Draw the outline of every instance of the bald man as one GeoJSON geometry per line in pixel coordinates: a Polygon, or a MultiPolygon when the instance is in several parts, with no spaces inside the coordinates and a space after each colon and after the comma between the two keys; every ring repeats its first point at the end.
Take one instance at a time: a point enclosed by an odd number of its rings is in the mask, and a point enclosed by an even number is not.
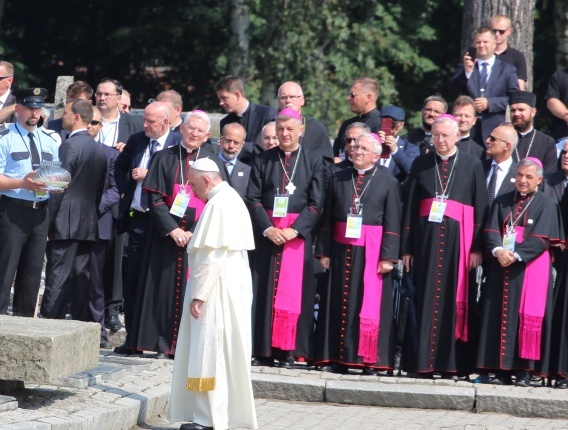
{"type": "Polygon", "coordinates": [[[144,131],[134,134],[129,138],[125,147],[118,157],[115,164],[115,178],[120,196],[118,227],[119,232],[128,232],[128,263],[129,267],[127,279],[123,292],[124,298],[125,325],[127,333],[127,340],[124,345],[115,348],[115,353],[128,354],[136,352],[129,347],[129,335],[133,309],[146,235],[150,220],[146,193],[142,189],[142,183],[146,175],[154,153],[168,147],[178,144],[182,139],[182,135],[170,131],[169,114],[169,108],[163,102],[155,102],[148,105],[144,111],[144,131]]]}

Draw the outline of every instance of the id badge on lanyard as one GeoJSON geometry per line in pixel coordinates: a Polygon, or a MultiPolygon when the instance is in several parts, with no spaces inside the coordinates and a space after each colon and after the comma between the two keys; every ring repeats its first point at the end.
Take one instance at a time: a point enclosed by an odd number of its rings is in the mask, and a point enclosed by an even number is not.
{"type": "Polygon", "coordinates": [[[276,194],[274,199],[273,216],[274,217],[285,217],[287,214],[289,198],[289,196],[276,194]]]}
{"type": "Polygon", "coordinates": [[[436,199],[433,200],[429,215],[428,221],[432,222],[441,223],[443,219],[446,207],[446,201],[447,196],[443,195],[436,195],[436,199]]]}
{"type": "Polygon", "coordinates": [[[514,227],[507,227],[507,230],[503,236],[503,249],[511,252],[515,252],[515,246],[516,234],[514,227]]]}
{"type": "Polygon", "coordinates": [[[358,215],[348,214],[347,217],[345,236],[347,238],[359,239],[361,237],[362,227],[362,215],[358,215]]]}
{"type": "Polygon", "coordinates": [[[185,213],[190,201],[190,196],[186,192],[183,187],[177,194],[175,199],[170,210],[170,213],[175,216],[182,218],[185,214],[185,213]]]}

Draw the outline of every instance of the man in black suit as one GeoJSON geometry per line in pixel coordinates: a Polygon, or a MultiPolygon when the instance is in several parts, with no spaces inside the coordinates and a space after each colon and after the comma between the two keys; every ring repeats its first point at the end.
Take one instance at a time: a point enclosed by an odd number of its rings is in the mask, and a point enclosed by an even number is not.
{"type": "Polygon", "coordinates": [[[304,126],[304,130],[299,144],[304,148],[322,155],[322,156],[327,165],[332,165],[334,161],[333,150],[327,129],[323,123],[309,116],[302,112],[302,108],[305,104],[305,99],[301,86],[294,82],[286,82],[280,86],[278,93],[278,99],[279,111],[288,108],[292,108],[301,114],[304,126]]]}
{"type": "Polygon", "coordinates": [[[258,139],[263,126],[269,122],[274,121],[276,117],[276,111],[271,107],[252,103],[246,98],[243,80],[239,77],[230,75],[225,77],[215,84],[214,89],[219,100],[219,105],[224,109],[227,114],[220,122],[221,130],[226,124],[236,122],[240,124],[245,128],[247,139],[239,156],[239,160],[248,164],[252,163],[252,158],[257,154],[263,150],[258,139]]]}
{"type": "Polygon", "coordinates": [[[477,58],[473,58],[468,51],[464,56],[463,64],[459,64],[450,82],[450,90],[457,95],[469,95],[474,100],[478,118],[475,129],[474,140],[482,145],[494,128],[505,121],[505,115],[511,92],[519,90],[518,80],[515,67],[508,63],[502,61],[494,55],[496,44],[495,33],[491,27],[481,26],[474,33],[474,43],[476,50],[477,58]]]}
{"type": "MultiPolygon", "coordinates": [[[[87,83],[83,81],[76,81],[69,85],[66,90],[66,104],[74,100],[86,100],[92,103],[93,90],[91,86],[87,83]]],[[[60,134],[62,141],[66,140],[68,133],[63,126],[62,118],[58,118],[48,122],[47,127],[50,130],[52,130],[60,134]]]]}
{"type": "Polygon", "coordinates": [[[229,123],[224,126],[222,130],[222,134],[219,139],[220,150],[218,156],[224,164],[228,179],[229,184],[235,189],[242,198],[244,199],[249,180],[251,167],[237,159],[245,141],[246,133],[244,127],[237,123],[229,123]]]}
{"type": "Polygon", "coordinates": [[[380,130],[381,122],[380,113],[377,108],[377,101],[379,94],[379,88],[376,80],[368,77],[361,77],[354,80],[348,93],[346,99],[349,104],[350,110],[357,115],[342,122],[336,138],[333,144],[333,151],[336,158],[335,162],[339,162],[341,157],[345,153],[344,140],[346,130],[349,125],[355,122],[361,122],[368,126],[371,131],[375,133],[380,130]]]}
{"type": "Polygon", "coordinates": [[[421,154],[426,154],[434,149],[432,139],[431,127],[433,123],[441,114],[446,114],[448,107],[448,105],[445,99],[439,96],[433,95],[425,99],[421,110],[422,124],[421,128],[412,130],[411,132],[405,135],[401,136],[402,139],[418,147],[421,154]]]}
{"type": "Polygon", "coordinates": [[[141,118],[132,115],[120,113],[118,106],[122,94],[123,88],[122,84],[117,80],[105,78],[100,82],[95,93],[96,105],[101,111],[103,119],[103,126],[101,130],[99,138],[102,143],[108,146],[114,147],[121,151],[130,136],[143,130],[141,118]]]}
{"type": "Polygon", "coordinates": [[[460,132],[460,139],[457,143],[459,150],[481,159],[485,159],[485,146],[483,146],[474,141],[471,134],[474,126],[477,120],[477,115],[475,109],[475,102],[471,97],[463,95],[456,98],[451,108],[451,113],[456,119],[458,123],[460,132]]]}
{"type": "Polygon", "coordinates": [[[387,154],[386,158],[382,155],[377,164],[387,167],[393,176],[402,184],[410,173],[411,166],[416,158],[420,155],[420,151],[418,147],[399,137],[400,132],[404,126],[405,114],[404,110],[396,106],[386,106],[381,111],[381,118],[388,118],[392,119],[392,124],[391,133],[387,136],[384,131],[380,131],[379,134],[383,142],[383,153],[387,154]]]}
{"type": "MultiPolygon", "coordinates": [[[[113,208],[119,201],[119,196],[114,177],[114,165],[119,152],[115,149],[104,145],[99,142],[95,143],[102,148],[106,158],[107,166],[102,195],[98,207],[98,231],[97,240],[91,251],[90,264],[90,308],[93,320],[101,325],[101,333],[100,348],[111,348],[105,325],[105,286],[109,295],[112,295],[112,279],[108,282],[104,282],[104,271],[106,254],[111,242],[114,222],[113,215],[113,208]]],[[[91,136],[96,139],[100,130],[102,117],[98,108],[94,107],[94,116],[87,129],[91,136]]]]}
{"type": "Polygon", "coordinates": [[[131,330],[131,326],[143,253],[146,240],[146,233],[151,222],[148,210],[147,194],[142,190],[142,183],[148,171],[148,167],[155,152],[168,148],[179,143],[183,137],[179,134],[170,131],[168,107],[163,102],[153,102],[146,107],[144,113],[144,132],[135,133],[129,139],[123,150],[118,157],[115,164],[115,178],[120,197],[118,227],[118,233],[128,232],[128,273],[123,293],[124,301],[123,307],[127,334],[127,340],[124,345],[115,348],[115,352],[123,354],[130,354],[136,352],[130,348],[128,336],[131,330]]]}
{"type": "MultiPolygon", "coordinates": [[[[566,187],[568,184],[568,139],[563,140],[563,148],[560,153],[559,164],[559,170],[544,175],[544,179],[542,183],[542,190],[555,201],[560,204],[564,195],[566,187]]],[[[568,219],[568,211],[563,210],[563,214],[568,219]]],[[[568,222],[564,223],[565,233],[568,226],[568,222]]]]}
{"type": "Polygon", "coordinates": [[[0,61],[0,123],[6,122],[10,123],[14,123],[16,120],[15,112],[16,98],[11,92],[11,87],[13,83],[14,75],[14,68],[12,64],[6,61],[0,61]]]}
{"type": "Polygon", "coordinates": [[[89,268],[91,250],[97,238],[97,208],[101,196],[107,165],[104,153],[87,131],[87,127],[93,116],[93,106],[87,101],[79,100],[68,103],[65,107],[62,123],[71,136],[59,147],[59,156],[63,168],[70,172],[71,180],[65,192],[50,198],[48,207],[51,217],[48,238],[46,277],[46,285],[41,308],[41,315],[46,318],[64,319],[70,300],[73,319],[84,321],[92,321],[89,303],[90,273],[89,268]]]}
{"type": "Polygon", "coordinates": [[[507,125],[496,127],[486,140],[486,153],[489,158],[482,161],[483,166],[486,177],[486,181],[489,203],[492,204],[494,199],[498,196],[515,190],[516,164],[513,159],[512,154],[518,142],[518,137],[514,128],[507,125]]]}

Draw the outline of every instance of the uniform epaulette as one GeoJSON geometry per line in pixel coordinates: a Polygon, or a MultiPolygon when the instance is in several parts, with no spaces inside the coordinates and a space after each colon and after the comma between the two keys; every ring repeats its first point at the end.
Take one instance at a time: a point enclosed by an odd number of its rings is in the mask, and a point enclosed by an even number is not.
{"type": "Polygon", "coordinates": [[[10,133],[10,130],[6,128],[0,131],[0,138],[10,133]]]}
{"type": "Polygon", "coordinates": [[[51,135],[57,134],[57,132],[50,130],[40,129],[41,133],[42,132],[51,138],[55,141],[57,142],[57,140],[51,135]]]}

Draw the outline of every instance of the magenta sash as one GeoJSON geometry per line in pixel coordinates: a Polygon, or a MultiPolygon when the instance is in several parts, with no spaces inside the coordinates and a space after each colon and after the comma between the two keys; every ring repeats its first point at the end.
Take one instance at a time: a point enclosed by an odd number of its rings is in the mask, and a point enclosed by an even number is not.
{"type": "MultiPolygon", "coordinates": [[[[303,287],[304,252],[304,240],[298,237],[287,242],[283,246],[281,262],[279,271],[277,290],[274,302],[274,315],[272,331],[272,346],[287,351],[295,350],[296,344],[297,321],[301,312],[302,291],[303,287]]],[[[300,214],[289,213],[284,217],[272,217],[272,210],[267,212],[274,226],[279,229],[290,228],[300,214]]]]}
{"type": "Polygon", "coordinates": [[[346,228],[347,224],[343,222],[336,222],[334,226],[333,240],[342,244],[363,247],[365,248],[365,264],[363,280],[363,288],[364,286],[362,306],[359,314],[360,320],[360,333],[358,351],[358,355],[362,357],[364,363],[368,363],[373,364],[377,362],[378,350],[378,341],[380,326],[380,313],[382,296],[383,280],[383,275],[377,272],[381,247],[383,227],[381,226],[363,225],[360,239],[345,238],[346,228]]]}
{"type": "MultiPolygon", "coordinates": [[[[446,204],[444,215],[457,221],[460,226],[460,252],[458,266],[458,273],[456,293],[456,310],[455,339],[466,342],[468,339],[468,299],[469,277],[469,263],[474,230],[474,208],[452,200],[445,200],[446,204]]],[[[431,198],[420,201],[418,217],[429,216],[432,203],[435,199],[431,198]]]]}
{"type": "MultiPolygon", "coordinates": [[[[546,307],[547,293],[549,287],[550,263],[550,254],[548,249],[535,259],[526,264],[524,275],[519,311],[519,356],[524,359],[535,360],[540,360],[542,325],[546,307]]],[[[516,236],[515,241],[521,244],[524,240],[524,227],[516,227],[516,236]]]]}

